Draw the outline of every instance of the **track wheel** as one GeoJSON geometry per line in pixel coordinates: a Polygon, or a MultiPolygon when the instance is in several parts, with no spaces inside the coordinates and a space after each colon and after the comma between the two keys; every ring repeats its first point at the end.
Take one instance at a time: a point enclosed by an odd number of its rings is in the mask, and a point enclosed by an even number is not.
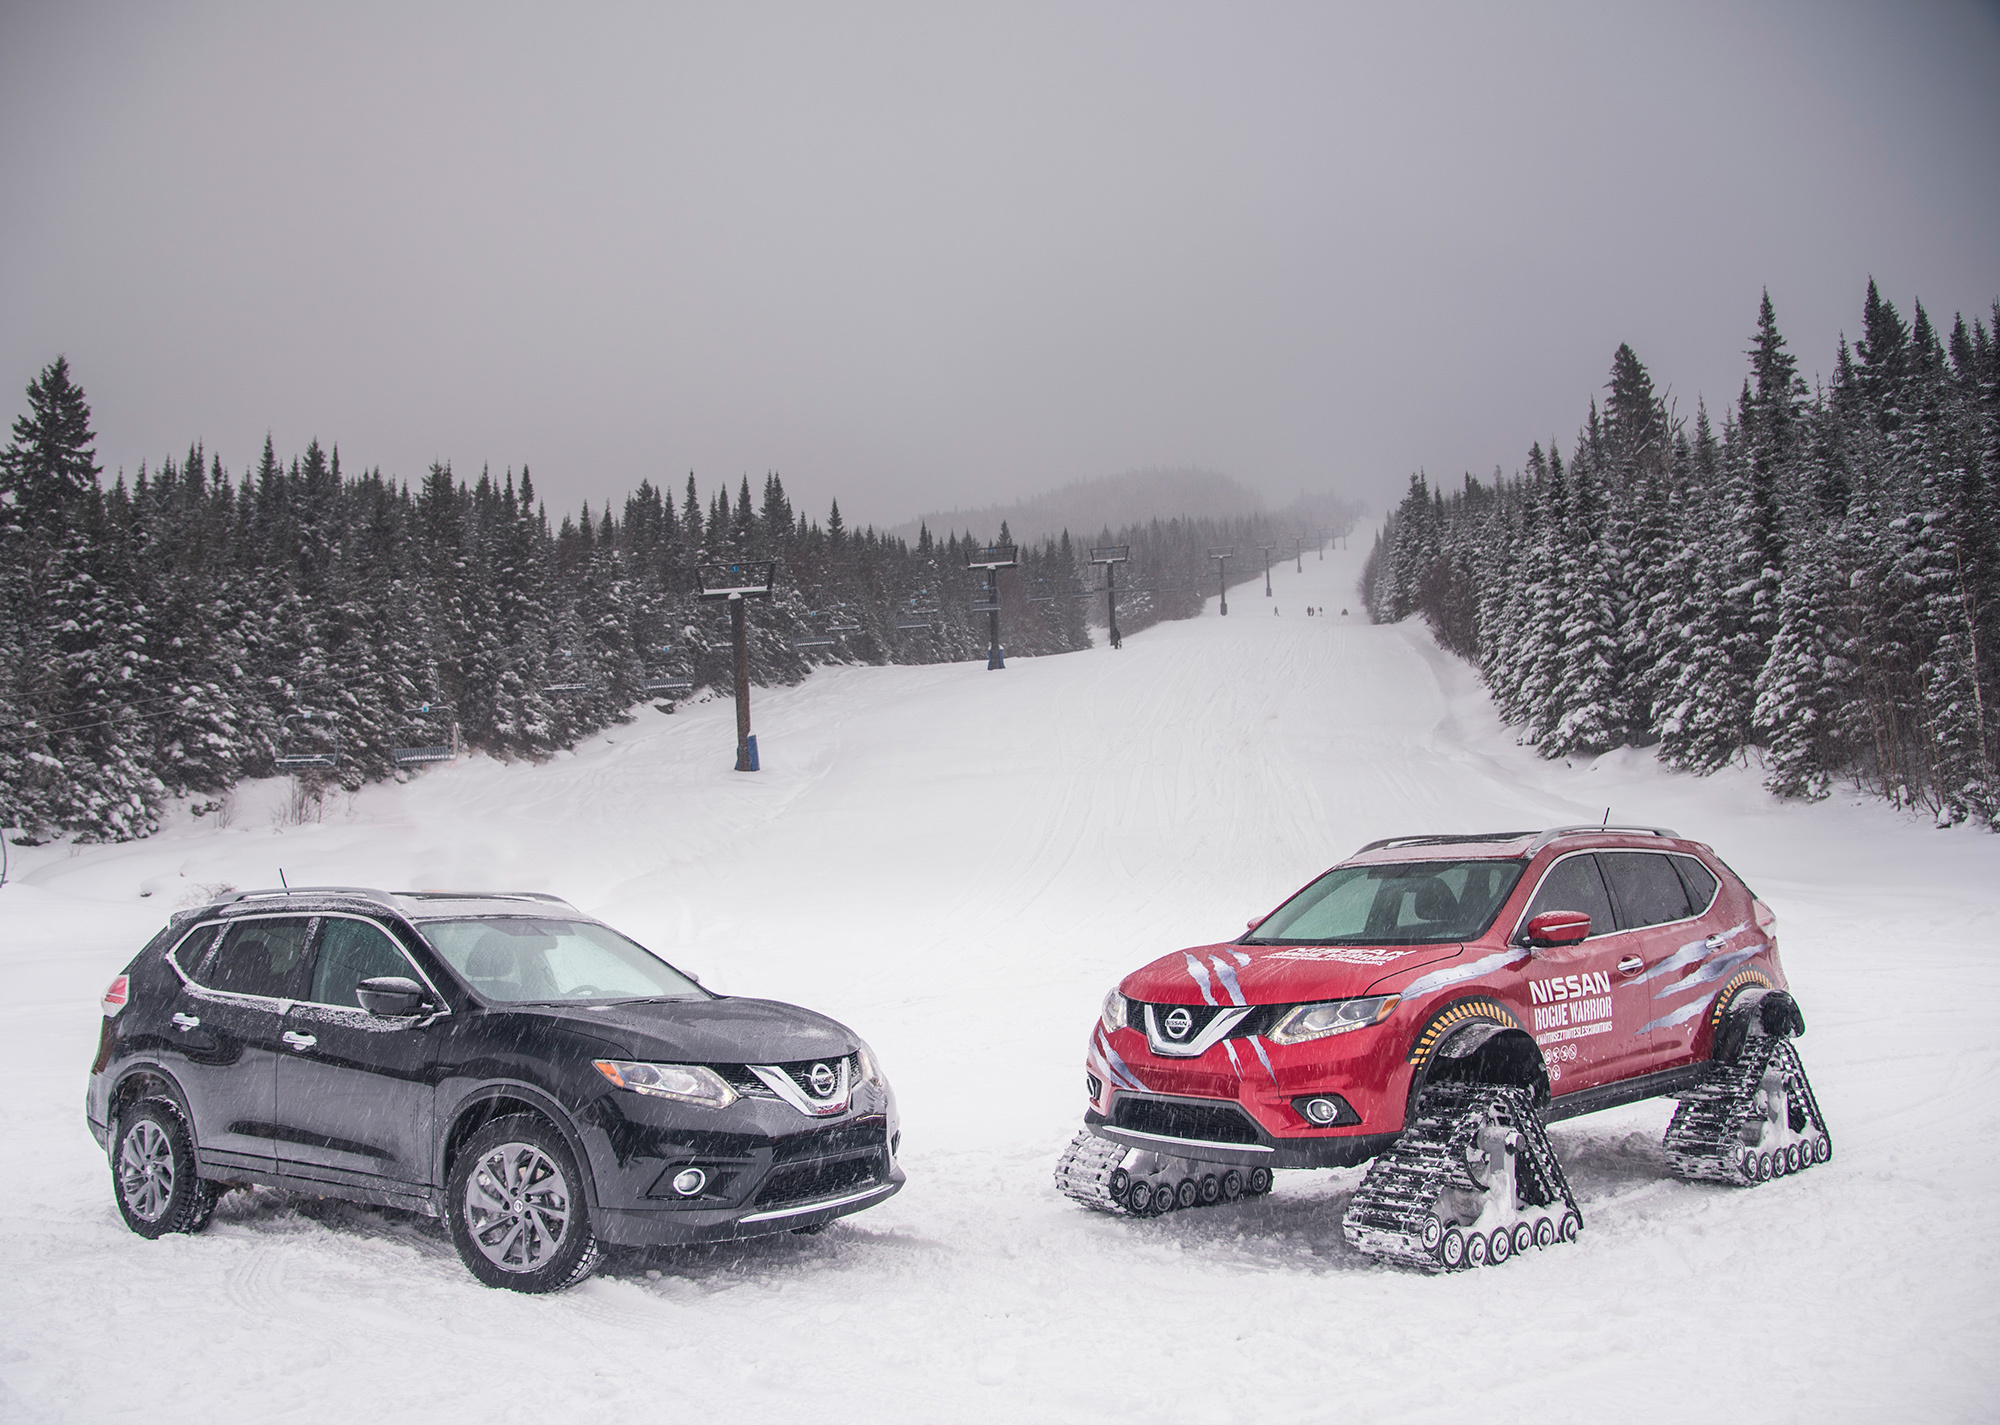
{"type": "Polygon", "coordinates": [[[1532,1224],[1523,1220],[1512,1229],[1512,1248],[1515,1255],[1525,1254],[1534,1244],[1533,1238],[1534,1230],[1532,1224]]]}
{"type": "Polygon", "coordinates": [[[1149,1216],[1152,1207],[1153,1191],[1152,1186],[1144,1180],[1131,1180],[1123,1199],[1130,1212],[1137,1216],[1149,1216]]]}
{"type": "Polygon", "coordinates": [[[1490,1235],[1487,1254],[1489,1262],[1494,1265],[1502,1264],[1513,1255],[1512,1235],[1509,1229],[1505,1227],[1494,1228],[1490,1235]]]}
{"type": "Polygon", "coordinates": [[[1567,1211],[1564,1215],[1556,1233],[1557,1237],[1564,1242],[1574,1242],[1580,1234],[1581,1224],[1580,1216],[1575,1211],[1567,1211]]]}
{"type": "Polygon", "coordinates": [[[1215,1174],[1206,1174],[1199,1180],[1199,1202],[1205,1206],[1214,1204],[1220,1199],[1222,1191],[1220,1180],[1215,1174]]]}
{"type": "Polygon", "coordinates": [[[1448,1270],[1457,1270],[1466,1265],[1467,1245],[1466,1234],[1455,1223],[1444,1230],[1438,1251],[1441,1262],[1448,1270]]]}
{"type": "Polygon", "coordinates": [[[1190,1209],[1196,1206],[1201,1200],[1200,1186],[1194,1178],[1182,1178],[1175,1189],[1175,1198],[1176,1206],[1181,1209],[1190,1209]]]}
{"type": "Polygon", "coordinates": [[[1489,1243],[1487,1237],[1481,1234],[1467,1234],[1465,1248],[1465,1261],[1468,1266],[1476,1268],[1486,1265],[1489,1255],[1489,1243]]]}
{"type": "Polygon", "coordinates": [[[1551,1245],[1555,1239],[1555,1225],[1549,1217],[1538,1217],[1534,1224],[1532,1234],[1534,1245],[1538,1248],[1545,1248],[1551,1245]]]}
{"type": "Polygon", "coordinates": [[[1262,1167],[1257,1167],[1250,1172],[1246,1187],[1249,1196],[1261,1196],[1269,1192],[1272,1186],[1272,1176],[1270,1170],[1262,1167]]]}
{"type": "Polygon", "coordinates": [[[1243,1174],[1238,1170],[1233,1168],[1226,1171],[1221,1177],[1221,1192],[1224,1200],[1233,1202],[1242,1196],[1245,1190],[1243,1174]]]}

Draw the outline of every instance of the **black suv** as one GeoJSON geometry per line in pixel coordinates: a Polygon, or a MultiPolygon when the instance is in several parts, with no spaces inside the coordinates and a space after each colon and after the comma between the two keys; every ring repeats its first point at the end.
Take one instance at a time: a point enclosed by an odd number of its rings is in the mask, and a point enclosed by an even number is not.
{"type": "Polygon", "coordinates": [[[323,887],[240,893],[177,916],[110,985],[87,1097],[89,1127],[111,1158],[117,1206],[142,1237],[201,1230],[224,1190],[259,1182],[445,1217],[462,1260],[483,1283],[526,1291],[561,1290],[588,1275],[605,1246],[656,1246],[809,1229],[883,1201],[902,1185],[896,1099],[867,1045],[838,1022],[784,1003],[717,996],[639,945],[554,897],[531,894],[455,894],[323,887]]]}

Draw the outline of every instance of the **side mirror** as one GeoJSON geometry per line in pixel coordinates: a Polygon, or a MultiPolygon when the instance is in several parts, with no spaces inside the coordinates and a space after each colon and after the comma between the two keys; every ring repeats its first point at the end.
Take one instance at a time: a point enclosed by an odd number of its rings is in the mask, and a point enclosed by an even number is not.
{"type": "Polygon", "coordinates": [[[405,976],[379,976],[362,981],[357,987],[357,996],[362,1007],[373,1015],[384,1017],[410,1016],[419,1013],[425,1006],[425,990],[415,981],[405,976]]]}
{"type": "Polygon", "coordinates": [[[1576,911],[1547,911],[1531,917],[1525,928],[1526,940],[1530,946],[1540,948],[1575,945],[1585,940],[1590,935],[1591,923],[1588,913],[1576,911]]]}

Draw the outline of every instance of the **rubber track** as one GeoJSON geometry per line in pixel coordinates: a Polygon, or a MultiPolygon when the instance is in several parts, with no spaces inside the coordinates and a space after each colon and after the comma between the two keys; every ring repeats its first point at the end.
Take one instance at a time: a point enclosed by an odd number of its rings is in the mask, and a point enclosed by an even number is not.
{"type": "Polygon", "coordinates": [[[1083,1130],[1077,1133],[1058,1162],[1055,1172],[1055,1186],[1065,1195],[1094,1209],[1113,1212],[1127,1211],[1110,1192],[1110,1179],[1129,1151],[1127,1147],[1083,1130]]]}
{"type": "Polygon", "coordinates": [[[1515,1128],[1523,1146],[1517,1158],[1517,1189],[1525,1202],[1540,1206],[1556,1205],[1583,1218],[1528,1090],[1498,1085],[1439,1085],[1424,1091],[1415,1117],[1393,1146],[1374,1160],[1342,1219],[1343,1236],[1357,1250],[1410,1267],[1434,1271],[1443,1266],[1436,1252],[1423,1241],[1444,1191],[1482,1192],[1467,1168],[1467,1151],[1482,1124],[1490,1119],[1515,1128]]]}
{"type": "Polygon", "coordinates": [[[1683,1178],[1745,1187],[1757,1181],[1742,1168],[1743,1130],[1762,1116],[1753,1100],[1773,1061],[1795,1083],[1806,1108],[1810,1128],[1826,1140],[1828,1156],[1831,1152],[1831,1136],[1797,1053],[1787,1039],[1767,1037],[1754,1027],[1734,1063],[1712,1063],[1702,1083],[1684,1095],[1662,1140],[1672,1168],[1683,1178]]]}

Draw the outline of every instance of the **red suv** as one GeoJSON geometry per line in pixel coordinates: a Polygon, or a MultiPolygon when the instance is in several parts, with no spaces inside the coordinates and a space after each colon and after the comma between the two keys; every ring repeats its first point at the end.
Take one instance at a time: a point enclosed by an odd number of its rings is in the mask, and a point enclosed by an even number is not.
{"type": "Polygon", "coordinates": [[[1344,1217],[1344,1235],[1356,1248],[1416,1267],[1476,1266],[1576,1235],[1582,1218],[1543,1128],[1547,1122],[1663,1094],[1681,1099],[1665,1141],[1682,1176],[1748,1184],[1827,1160],[1832,1142],[1790,1040],[1805,1028],[1779,963],[1774,915],[1708,847],[1659,828],[1569,827],[1539,832],[1404,837],[1375,842],[1306,885],[1237,940],[1168,954],[1127,976],[1106,998],[1086,1056],[1089,1111],[1056,1172],[1058,1188],[1091,1206],[1143,1216],[1268,1192],[1273,1169],[1373,1164],[1344,1217]]]}

